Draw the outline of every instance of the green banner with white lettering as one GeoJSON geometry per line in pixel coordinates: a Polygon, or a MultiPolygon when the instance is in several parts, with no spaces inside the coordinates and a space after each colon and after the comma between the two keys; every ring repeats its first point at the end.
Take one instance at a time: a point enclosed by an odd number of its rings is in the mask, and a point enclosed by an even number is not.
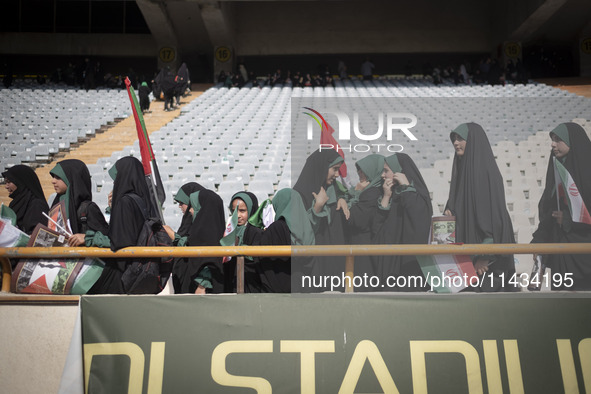
{"type": "Polygon", "coordinates": [[[591,392],[591,299],[588,295],[551,294],[489,295],[462,294],[452,295],[374,295],[344,294],[299,295],[141,296],[85,296],[81,300],[85,384],[89,393],[412,393],[534,393],[591,392]]]}

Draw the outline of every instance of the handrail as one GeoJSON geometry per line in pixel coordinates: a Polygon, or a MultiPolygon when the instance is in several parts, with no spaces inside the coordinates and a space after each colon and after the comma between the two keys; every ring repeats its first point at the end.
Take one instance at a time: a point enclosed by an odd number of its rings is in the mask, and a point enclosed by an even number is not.
{"type": "MultiPolygon", "coordinates": [[[[128,247],[115,252],[105,248],[85,247],[22,247],[0,248],[0,262],[3,272],[2,291],[9,291],[11,274],[9,258],[68,258],[73,259],[90,257],[95,258],[136,258],[159,257],[175,257],[179,258],[192,257],[254,256],[259,257],[284,257],[329,256],[346,256],[346,276],[353,277],[355,256],[388,255],[439,255],[443,254],[464,255],[517,254],[591,254],[591,243],[548,243],[546,244],[454,244],[434,245],[418,244],[396,245],[323,245],[301,246],[226,246],[190,247],[128,247]]],[[[240,290],[243,283],[237,283],[240,290]]],[[[239,272],[239,282],[241,276],[239,272]]]]}
{"type": "Polygon", "coordinates": [[[542,243],[538,244],[451,244],[435,245],[417,244],[395,245],[322,245],[300,246],[226,246],[188,247],[128,247],[115,252],[105,248],[85,247],[22,247],[0,248],[0,257],[15,258],[47,258],[51,257],[80,258],[90,257],[97,258],[135,258],[158,257],[212,257],[235,256],[277,257],[324,256],[359,256],[382,255],[422,255],[445,254],[462,255],[497,254],[591,254],[591,243],[542,243]]]}

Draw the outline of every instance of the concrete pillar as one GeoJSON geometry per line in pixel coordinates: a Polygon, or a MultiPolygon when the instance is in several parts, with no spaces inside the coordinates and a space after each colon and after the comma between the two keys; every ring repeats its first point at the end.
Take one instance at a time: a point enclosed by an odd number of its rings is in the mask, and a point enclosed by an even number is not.
{"type": "MultiPolygon", "coordinates": [[[[546,0],[541,2],[536,7],[528,10],[526,18],[514,29],[510,35],[510,39],[514,41],[527,41],[532,38],[545,23],[569,0],[546,0]]],[[[517,9],[518,2],[513,4],[513,8],[517,9]]]]}
{"type": "Polygon", "coordinates": [[[173,27],[173,22],[167,10],[167,3],[163,1],[137,0],[137,4],[141,11],[154,39],[155,39],[158,48],[158,52],[154,54],[158,57],[158,69],[168,66],[173,70],[178,69],[180,57],[177,52],[178,50],[178,39],[175,31],[173,27]]]}
{"type": "Polygon", "coordinates": [[[217,1],[205,0],[199,0],[201,11],[201,16],[214,49],[214,80],[223,69],[226,73],[233,71],[235,67],[234,42],[231,26],[231,17],[230,6],[226,3],[221,3],[217,1]]]}

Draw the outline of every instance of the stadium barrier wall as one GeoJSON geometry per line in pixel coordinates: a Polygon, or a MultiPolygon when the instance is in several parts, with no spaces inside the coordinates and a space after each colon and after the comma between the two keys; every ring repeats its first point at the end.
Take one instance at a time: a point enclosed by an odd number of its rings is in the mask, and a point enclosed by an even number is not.
{"type": "MultiPolygon", "coordinates": [[[[572,254],[591,253],[591,244],[515,244],[465,245],[382,245],[298,246],[254,247],[250,246],[230,247],[198,247],[170,248],[148,247],[126,248],[115,253],[107,249],[91,248],[0,248],[0,262],[3,268],[4,284],[8,284],[8,288],[3,288],[3,295],[0,300],[0,327],[5,334],[0,342],[2,364],[6,366],[0,370],[0,380],[4,382],[7,392],[57,392],[78,308],[80,296],[22,295],[12,295],[8,293],[10,282],[10,267],[9,258],[56,258],[60,257],[75,258],[88,257],[111,258],[147,257],[154,256],[164,257],[221,256],[307,256],[322,255],[327,256],[338,255],[347,257],[347,275],[353,276],[355,256],[365,255],[486,254],[526,254],[530,253],[549,254],[567,253],[572,254]]],[[[570,311],[558,320],[566,327],[579,327],[584,331],[586,324],[581,319],[580,312],[589,307],[587,295],[539,294],[526,293],[518,295],[496,295],[492,301],[479,297],[453,297],[426,295],[422,298],[398,300],[388,299],[385,304],[382,296],[369,299],[362,295],[362,310],[377,308],[373,317],[389,314],[382,308],[387,307],[398,314],[407,308],[412,311],[426,303],[433,303],[433,314],[443,306],[450,306],[434,318],[426,319],[420,327],[429,327],[435,321],[444,322],[451,319],[448,314],[453,311],[467,309],[456,317],[467,315],[478,321],[473,314],[478,310],[496,310],[503,305],[515,305],[512,317],[505,316],[502,325],[511,322],[511,326],[524,328],[525,320],[529,324],[536,318],[547,323],[557,319],[549,316],[558,311],[570,311]],[[571,312],[574,301],[582,303],[576,313],[571,312]],[[550,308],[553,312],[548,312],[548,302],[562,303],[550,308]],[[547,298],[565,298],[562,300],[551,300],[547,298]],[[525,316],[522,320],[517,321],[521,315],[525,316]],[[571,297],[585,297],[575,299],[571,297]],[[524,311],[528,312],[526,317],[524,311]]],[[[486,361],[487,372],[489,367],[488,346],[493,342],[497,345],[507,346],[518,340],[522,353],[524,369],[523,384],[521,379],[515,380],[517,385],[524,384],[527,388],[540,378],[537,373],[532,380],[530,372],[538,367],[532,369],[529,363],[536,358],[528,354],[532,349],[543,344],[544,357],[540,356],[541,361],[550,358],[552,365],[548,372],[553,384],[561,385],[564,379],[564,387],[591,387],[591,380],[582,383],[580,374],[571,371],[562,377],[560,372],[564,362],[562,355],[564,342],[568,339],[574,344],[591,342],[585,335],[573,334],[557,326],[556,331],[543,329],[560,339],[554,341],[559,350],[560,362],[556,362],[551,346],[537,338],[533,343],[524,329],[516,329],[510,334],[493,336],[493,329],[482,343],[486,349],[482,355],[477,339],[466,339],[479,353],[480,362],[486,361]]],[[[158,303],[162,297],[105,297],[98,297],[96,302],[116,302],[143,302],[148,317],[154,309],[154,302],[158,303]]],[[[275,320],[286,322],[294,307],[293,303],[307,302],[306,299],[276,298],[272,297],[268,299],[277,309],[285,309],[289,314],[275,320]]],[[[322,297],[312,309],[322,311],[331,310],[342,305],[344,300],[332,300],[335,294],[329,294],[322,297]]],[[[388,364],[397,358],[387,355],[389,342],[379,338],[370,332],[360,331],[378,345],[388,364]]],[[[406,387],[410,382],[409,378],[400,377],[400,371],[390,366],[392,373],[401,392],[410,392],[406,387]]],[[[399,319],[393,319],[388,330],[381,326],[380,332],[397,331],[395,325],[400,325],[400,329],[409,324],[399,319]]],[[[201,300],[211,299],[233,305],[235,301],[246,302],[242,298],[238,299],[223,297],[205,298],[201,300]]],[[[188,297],[163,297],[173,303],[189,301],[188,297]]],[[[214,330],[217,330],[215,320],[202,323],[214,330]]],[[[591,376],[591,367],[586,364],[583,373],[584,377],[591,376]]],[[[117,309],[113,318],[116,323],[121,319],[121,311],[117,309]]],[[[166,354],[172,351],[173,341],[167,341],[166,354]]],[[[466,321],[458,326],[474,331],[466,321]]],[[[350,302],[358,300],[346,298],[347,309],[351,308],[350,302]]],[[[248,303],[237,307],[236,313],[244,309],[248,303]]],[[[283,340],[277,342],[273,339],[274,346],[284,345],[283,340]]],[[[372,343],[362,340],[357,346],[366,345],[372,343]]],[[[426,338],[428,334],[436,331],[424,329],[426,338]]],[[[501,384],[500,377],[496,381],[487,384],[501,384]]],[[[416,314],[421,317],[424,311],[421,308],[416,314]]],[[[260,301],[251,297],[251,301],[266,302],[267,298],[260,301]]],[[[468,338],[468,333],[456,333],[462,338],[461,334],[468,338]]],[[[150,348],[149,343],[144,351],[149,354],[150,348]]],[[[165,377],[164,386],[168,386],[169,379],[165,377]]],[[[507,385],[505,375],[503,375],[503,386],[507,385]]],[[[428,374],[432,380],[431,365],[428,374]]],[[[330,320],[340,321],[331,315],[330,320]]],[[[199,308],[204,307],[203,302],[199,302],[199,308]]],[[[416,372],[414,366],[412,370],[413,378],[416,372]]],[[[393,298],[405,298],[401,294],[393,298]]],[[[92,301],[96,297],[85,297],[92,301]]],[[[228,332],[228,338],[235,335],[228,332]]],[[[146,381],[144,387],[150,384],[146,381]]],[[[545,381],[539,384],[549,384],[545,381]]],[[[269,333],[276,331],[269,329],[269,333]]]]}
{"type": "MultiPolygon", "coordinates": [[[[0,248],[0,261],[3,277],[2,292],[9,291],[11,274],[9,258],[68,258],[72,259],[89,257],[96,258],[135,258],[164,257],[169,258],[238,256],[238,293],[243,293],[243,256],[268,257],[283,257],[290,256],[294,257],[315,256],[346,256],[346,270],[345,275],[350,278],[349,285],[352,281],[354,273],[354,256],[397,255],[479,255],[502,254],[591,254],[591,243],[548,243],[546,244],[455,244],[433,245],[416,244],[402,245],[324,245],[302,246],[235,246],[225,247],[221,246],[203,247],[132,247],[122,249],[116,252],[103,248],[20,247],[16,248],[0,248]]],[[[347,286],[345,290],[349,293],[353,291],[352,286],[347,286]]]]}

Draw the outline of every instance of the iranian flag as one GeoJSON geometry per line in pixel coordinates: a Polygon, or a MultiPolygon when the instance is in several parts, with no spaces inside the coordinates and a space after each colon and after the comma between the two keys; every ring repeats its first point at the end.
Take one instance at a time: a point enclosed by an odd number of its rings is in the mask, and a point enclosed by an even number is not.
{"type": "MultiPolygon", "coordinates": [[[[305,112],[303,113],[313,118],[318,123],[321,128],[320,145],[332,145],[337,152],[344,160],[345,158],[344,153],[340,146],[334,137],[333,138],[334,129],[324,118],[319,112],[313,109],[308,107],[303,107],[312,112],[318,116],[320,120],[313,115],[305,112]]],[[[345,178],[347,175],[347,167],[344,161],[339,169],[339,173],[341,177],[345,178]]]]}
{"type": "Polygon", "coordinates": [[[416,256],[424,276],[427,280],[427,284],[437,293],[457,293],[472,284],[476,284],[478,278],[472,262],[470,256],[466,255],[425,255],[423,256],[416,256]]]}
{"type": "MultiPolygon", "coordinates": [[[[237,215],[238,210],[236,208],[232,215],[228,219],[223,237],[220,241],[221,246],[235,246],[236,242],[236,230],[238,226],[236,221],[238,220],[237,215]]],[[[223,259],[223,264],[231,260],[231,256],[225,256],[223,259]]]]}
{"type": "Polygon", "coordinates": [[[564,201],[568,206],[571,216],[573,222],[591,224],[591,217],[579,191],[571,175],[562,163],[554,157],[553,159],[554,163],[556,189],[558,192],[558,197],[564,201]]]}
{"type": "Polygon", "coordinates": [[[139,105],[134,90],[128,77],[126,77],[125,82],[130,99],[131,107],[133,113],[137,131],[143,168],[149,188],[152,199],[158,208],[162,222],[164,223],[161,207],[165,200],[165,192],[158,169],[156,160],[154,155],[149,137],[145,125],[142,113],[139,109],[139,105]]]}

